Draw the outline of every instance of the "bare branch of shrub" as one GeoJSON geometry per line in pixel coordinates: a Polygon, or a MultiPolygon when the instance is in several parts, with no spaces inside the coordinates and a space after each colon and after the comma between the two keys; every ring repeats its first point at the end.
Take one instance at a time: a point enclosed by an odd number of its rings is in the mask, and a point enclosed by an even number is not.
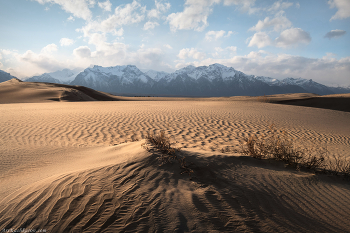
{"type": "Polygon", "coordinates": [[[331,158],[327,149],[320,146],[307,149],[296,147],[291,139],[285,131],[280,131],[276,130],[275,126],[271,124],[269,134],[266,136],[259,136],[254,135],[244,139],[245,143],[241,143],[241,152],[246,155],[260,159],[272,159],[282,161],[288,165],[298,168],[296,169],[305,168],[316,171],[325,173],[350,177],[350,158],[342,157],[333,154],[331,158]]]}
{"type": "Polygon", "coordinates": [[[161,154],[159,158],[158,158],[162,165],[167,163],[171,163],[173,161],[178,161],[179,165],[182,170],[181,174],[186,173],[187,173],[190,177],[193,172],[193,170],[189,168],[187,164],[186,165],[185,157],[181,157],[178,153],[178,151],[179,153],[181,148],[176,148],[171,146],[174,144],[170,142],[170,137],[166,136],[164,131],[160,131],[160,133],[155,135],[152,131],[151,133],[147,132],[146,141],[146,143],[142,145],[146,150],[150,151],[151,149],[147,146],[149,145],[155,149],[161,152],[161,154]]]}

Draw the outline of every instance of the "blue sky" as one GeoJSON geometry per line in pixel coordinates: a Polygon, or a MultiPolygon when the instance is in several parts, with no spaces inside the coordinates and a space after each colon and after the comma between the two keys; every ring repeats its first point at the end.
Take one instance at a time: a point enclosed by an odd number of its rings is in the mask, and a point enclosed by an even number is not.
{"type": "Polygon", "coordinates": [[[132,64],[144,70],[151,69],[170,72],[188,65],[198,66],[219,63],[230,66],[247,74],[268,76],[273,78],[300,77],[314,80],[327,85],[350,86],[350,0],[309,0],[305,1],[263,0],[96,0],[18,0],[14,1],[0,0],[0,69],[22,78],[66,68],[86,68],[91,65],[110,66],[132,64]]]}

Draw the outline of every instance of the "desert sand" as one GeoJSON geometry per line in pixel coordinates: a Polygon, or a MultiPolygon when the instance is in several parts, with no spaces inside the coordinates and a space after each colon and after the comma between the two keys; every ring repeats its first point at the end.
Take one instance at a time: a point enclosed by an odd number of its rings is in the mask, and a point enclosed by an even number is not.
{"type": "Polygon", "coordinates": [[[317,174],[286,167],[281,162],[253,159],[238,152],[244,137],[268,132],[272,123],[279,129],[286,130],[298,145],[326,146],[330,152],[350,156],[350,112],[302,106],[275,104],[275,101],[311,98],[319,98],[311,94],[298,94],[269,97],[271,103],[260,102],[254,97],[202,98],[148,98],[114,97],[104,93],[97,94],[120,101],[97,101],[97,96],[74,88],[80,97],[60,98],[72,91],[72,87],[33,83],[25,84],[13,80],[0,85],[0,170],[0,230],[13,229],[40,229],[51,232],[350,232],[350,182],[337,177],[317,174]],[[170,136],[176,147],[182,147],[180,152],[194,171],[193,175],[182,174],[177,163],[159,165],[158,154],[141,147],[148,132],[158,132],[162,130],[170,136]],[[221,148],[230,148],[230,153],[221,153],[221,148]],[[140,141],[131,140],[136,136],[140,141]]]}

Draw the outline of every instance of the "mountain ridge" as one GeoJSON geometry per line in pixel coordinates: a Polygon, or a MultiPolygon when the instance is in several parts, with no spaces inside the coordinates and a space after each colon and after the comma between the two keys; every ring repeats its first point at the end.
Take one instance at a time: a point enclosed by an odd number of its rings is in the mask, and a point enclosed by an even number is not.
{"type": "Polygon", "coordinates": [[[253,96],[292,93],[303,93],[307,92],[322,95],[344,93],[350,92],[350,88],[334,87],[330,87],[316,82],[311,79],[293,78],[277,79],[268,77],[252,75],[247,75],[242,72],[229,67],[216,63],[211,65],[195,67],[190,65],[170,73],[161,71],[149,70],[143,72],[134,65],[104,67],[96,65],[91,66],[76,74],[71,70],[66,69],[50,73],[45,73],[39,76],[34,76],[25,80],[33,82],[45,82],[76,85],[83,86],[97,90],[114,94],[155,95],[162,96],[193,96],[210,97],[248,95],[253,96]],[[69,76],[72,81],[69,82],[69,76]]]}
{"type": "Polygon", "coordinates": [[[17,79],[19,79],[15,77],[11,75],[11,74],[4,71],[0,70],[0,83],[3,82],[13,79],[13,78],[17,79]]]}

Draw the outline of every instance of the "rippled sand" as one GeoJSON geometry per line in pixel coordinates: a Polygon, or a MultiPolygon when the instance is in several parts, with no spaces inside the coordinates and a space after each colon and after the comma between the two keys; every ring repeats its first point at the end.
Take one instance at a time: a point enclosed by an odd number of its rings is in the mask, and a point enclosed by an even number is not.
{"type": "Polygon", "coordinates": [[[140,98],[117,97],[76,86],[33,83],[21,83],[17,79],[0,84],[0,108],[0,231],[44,229],[48,232],[265,232],[348,232],[350,228],[350,183],[338,178],[285,168],[283,163],[259,160],[241,155],[238,151],[242,140],[250,135],[268,133],[270,124],[274,124],[277,129],[287,131],[297,146],[326,146],[331,153],[350,156],[350,113],[347,106],[349,95],[321,97],[310,94],[293,94],[262,97],[196,98],[140,98]],[[160,166],[157,154],[142,147],[147,132],[158,132],[164,130],[177,147],[182,147],[181,155],[186,157],[186,162],[194,171],[191,177],[183,173],[177,162],[160,166]],[[123,100],[121,101],[99,102],[63,102],[70,101],[108,100],[123,100]],[[288,101],[287,105],[263,103],[267,100],[271,102],[288,101]],[[337,102],[336,111],[323,108],[334,108],[333,101],[337,102]],[[229,153],[221,153],[222,148],[229,149],[229,153]],[[141,141],[132,142],[132,138],[137,138],[141,141]]]}
{"type": "Polygon", "coordinates": [[[350,154],[350,113],[330,110],[247,101],[139,101],[2,104],[0,115],[1,168],[0,181],[0,228],[44,228],[51,232],[138,231],[181,231],[204,231],[213,230],[230,232],[239,231],[258,232],[345,232],[349,229],[350,205],[350,184],[342,180],[284,168],[282,164],[255,160],[236,153],[221,154],[221,148],[239,149],[239,141],[252,134],[268,132],[271,122],[279,129],[285,129],[299,143],[327,145],[330,150],[350,154]],[[160,166],[154,155],[140,146],[145,141],[131,142],[132,134],[141,139],[149,132],[164,130],[178,146],[183,147],[182,152],[189,162],[193,162],[194,175],[190,181],[189,175],[181,175],[177,164],[160,166]]]}

